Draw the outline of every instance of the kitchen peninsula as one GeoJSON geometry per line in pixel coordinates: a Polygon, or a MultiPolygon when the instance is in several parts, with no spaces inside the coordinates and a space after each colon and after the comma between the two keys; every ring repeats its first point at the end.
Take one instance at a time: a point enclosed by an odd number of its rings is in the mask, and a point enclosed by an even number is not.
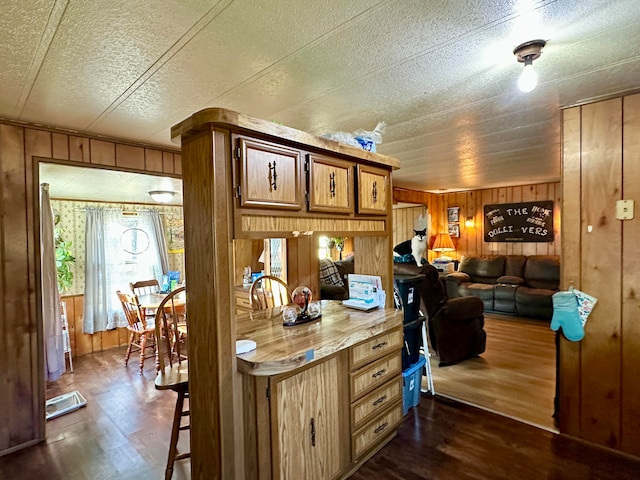
{"type": "Polygon", "coordinates": [[[282,307],[240,315],[237,319],[237,338],[256,340],[257,349],[238,356],[238,370],[243,372],[245,442],[245,478],[299,478],[343,478],[392,438],[402,418],[402,380],[401,376],[402,312],[390,308],[364,312],[348,309],[336,301],[323,301],[323,316],[316,321],[298,326],[286,327],[282,325],[282,307]]]}
{"type": "MultiPolygon", "coordinates": [[[[360,443],[352,436],[363,432],[374,417],[365,415],[358,423],[352,417],[355,408],[377,389],[353,390],[365,380],[356,381],[356,371],[372,362],[374,366],[388,357],[401,358],[390,345],[386,357],[366,356],[355,343],[364,339],[347,340],[339,351],[324,356],[321,337],[310,342],[305,351],[313,350],[314,360],[290,372],[261,376],[243,373],[248,359],[236,359],[235,343],[246,315],[257,317],[256,312],[236,314],[235,289],[242,281],[243,264],[235,260],[247,258],[248,246],[254,239],[287,238],[287,283],[292,289],[303,284],[312,290],[314,299],[320,299],[317,250],[319,235],[348,236],[354,240],[354,273],[380,276],[384,290],[392,293],[393,273],[392,257],[391,172],[400,166],[396,159],[332,141],[268,121],[260,120],[217,107],[198,112],[172,128],[172,137],[181,141],[182,153],[186,274],[189,278],[189,376],[191,427],[192,479],[249,479],[266,465],[271,478],[285,477],[300,467],[293,463],[279,464],[281,457],[292,463],[295,449],[282,450],[274,429],[260,422],[289,422],[282,412],[294,415],[308,406],[271,390],[268,403],[261,388],[265,381],[304,391],[304,385],[318,387],[324,379],[332,379],[336,398],[328,403],[336,407],[339,421],[350,417],[347,428],[340,427],[340,441],[333,439],[331,448],[340,448],[337,464],[314,478],[338,478],[376,449],[371,441],[360,443]],[[250,457],[255,445],[266,448],[268,459],[259,450],[257,460],[250,457]],[[286,398],[288,408],[279,409],[275,403],[286,398]],[[356,355],[364,357],[354,364],[356,355]]],[[[322,337],[331,324],[332,309],[329,305],[316,327],[322,337]]],[[[389,339],[371,338],[370,348],[386,341],[388,346],[402,338],[401,329],[389,339]]],[[[401,418],[388,418],[382,431],[392,432],[401,418]]],[[[397,383],[390,382],[388,395],[394,395],[402,374],[395,375],[397,383]]],[[[312,324],[294,327],[285,337],[294,337],[293,330],[314,329],[312,324]]],[[[317,445],[321,433],[313,416],[317,445]]],[[[392,295],[386,294],[386,307],[392,307],[392,295]]],[[[394,368],[390,363],[371,373],[394,368]]],[[[373,318],[381,313],[357,314],[373,318]]],[[[385,317],[395,312],[381,309],[385,317]]],[[[332,455],[320,455],[321,463],[332,455]]],[[[285,352],[288,340],[280,346],[285,352]]]]}

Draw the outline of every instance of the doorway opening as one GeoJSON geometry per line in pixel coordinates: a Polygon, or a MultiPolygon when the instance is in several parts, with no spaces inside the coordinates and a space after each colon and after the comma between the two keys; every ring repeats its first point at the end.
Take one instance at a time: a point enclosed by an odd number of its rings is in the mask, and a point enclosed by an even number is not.
{"type": "MultiPolygon", "coordinates": [[[[100,382],[112,383],[107,378],[97,379],[91,372],[92,368],[104,367],[105,362],[120,375],[124,375],[123,383],[131,386],[133,392],[149,383],[153,386],[155,367],[153,359],[145,362],[143,376],[139,374],[137,356],[132,354],[128,369],[123,367],[128,335],[126,328],[111,324],[107,329],[90,334],[83,331],[84,302],[86,281],[85,274],[85,217],[87,209],[102,208],[117,211],[123,232],[118,236],[119,242],[114,248],[121,251],[121,265],[131,277],[123,276],[121,289],[129,291],[129,281],[143,280],[136,275],[162,277],[164,268],[144,268],[143,256],[150,250],[149,234],[137,222],[142,211],[156,210],[161,220],[167,251],[169,270],[184,273],[184,242],[182,215],[182,180],[178,177],[137,173],[94,166],[74,166],[51,159],[37,159],[34,171],[36,186],[47,182],[59,237],[75,262],[69,264],[67,278],[59,297],[66,313],[68,339],[65,346],[66,371],[57,381],[44,385],[45,399],[67,395],[77,389],[88,402],[107,402],[106,397],[114,398],[118,391],[101,390],[100,382]],[[160,191],[176,192],[168,203],[156,203],[147,192],[160,191]],[[76,361],[93,353],[100,355],[89,361],[76,361]],[[75,361],[71,372],[71,358],[75,361]]],[[[46,424],[46,437],[60,435],[60,429],[66,429],[73,418],[55,420],[46,424]]],[[[77,418],[85,416],[82,412],[77,418]]]]}

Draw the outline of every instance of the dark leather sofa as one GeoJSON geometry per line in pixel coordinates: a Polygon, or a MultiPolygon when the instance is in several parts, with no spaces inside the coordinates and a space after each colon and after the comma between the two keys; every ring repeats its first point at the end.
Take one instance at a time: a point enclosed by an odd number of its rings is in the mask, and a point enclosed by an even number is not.
{"type": "Polygon", "coordinates": [[[420,298],[420,310],[426,315],[430,342],[439,359],[439,366],[445,366],[454,364],[466,359],[477,356],[485,351],[486,341],[486,334],[484,330],[483,302],[476,297],[472,296],[447,300],[443,286],[439,279],[438,271],[432,265],[424,264],[420,267],[413,263],[394,263],[394,274],[425,275],[424,279],[415,286],[420,298]]]}
{"type": "Polygon", "coordinates": [[[558,256],[535,255],[531,256],[517,255],[488,255],[484,256],[469,256],[462,259],[457,272],[446,275],[446,289],[448,298],[454,298],[472,295],[481,299],[485,310],[536,318],[550,320],[553,314],[552,295],[559,290],[560,265],[558,256]]]}

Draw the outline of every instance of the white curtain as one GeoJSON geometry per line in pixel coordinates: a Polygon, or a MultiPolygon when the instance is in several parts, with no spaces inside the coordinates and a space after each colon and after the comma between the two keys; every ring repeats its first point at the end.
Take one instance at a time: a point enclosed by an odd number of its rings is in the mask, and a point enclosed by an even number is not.
{"type": "Polygon", "coordinates": [[[41,259],[42,303],[44,343],[45,377],[47,381],[55,381],[65,372],[64,345],[61,316],[60,315],[60,297],[58,289],[55,252],[54,217],[50,201],[48,184],[41,184],[40,207],[41,259]]]}
{"type": "Polygon", "coordinates": [[[163,274],[167,274],[169,270],[169,261],[168,252],[164,230],[160,215],[158,210],[149,210],[140,212],[142,216],[148,216],[151,229],[152,242],[156,244],[158,255],[163,274]]]}
{"type": "Polygon", "coordinates": [[[90,334],[106,330],[109,316],[108,311],[108,299],[109,295],[106,275],[105,224],[105,209],[99,208],[87,208],[85,215],[86,220],[85,231],[85,246],[86,250],[85,265],[85,284],[83,318],[83,332],[90,334]]]}
{"type": "Polygon", "coordinates": [[[85,280],[84,333],[92,333],[126,326],[126,321],[116,291],[130,292],[129,283],[142,280],[159,279],[163,274],[157,241],[151,215],[140,212],[136,215],[123,215],[122,210],[109,208],[87,208],[86,219],[86,251],[85,280]]]}

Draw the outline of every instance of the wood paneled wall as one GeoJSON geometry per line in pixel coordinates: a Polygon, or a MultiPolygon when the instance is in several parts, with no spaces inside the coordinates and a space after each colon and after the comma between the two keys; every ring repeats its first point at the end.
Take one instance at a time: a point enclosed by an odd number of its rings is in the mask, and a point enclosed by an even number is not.
{"type": "MultiPolygon", "coordinates": [[[[457,251],[446,254],[457,260],[466,255],[508,254],[537,255],[560,255],[561,235],[561,210],[562,200],[560,182],[547,183],[439,194],[399,189],[394,189],[394,202],[419,203],[426,206],[431,220],[429,227],[430,243],[431,247],[436,234],[448,232],[447,207],[460,207],[459,214],[460,238],[452,238],[457,251]],[[526,242],[518,243],[484,242],[483,221],[484,212],[483,207],[488,204],[527,202],[537,200],[554,200],[554,242],[526,242]],[[468,216],[474,219],[474,227],[465,227],[465,220],[468,216]]],[[[413,222],[420,212],[412,208],[395,209],[393,214],[394,236],[394,245],[411,237],[405,235],[412,235],[413,222]]],[[[435,252],[429,250],[429,262],[439,255],[435,252]]]]}
{"type": "Polygon", "coordinates": [[[38,280],[39,243],[37,205],[39,194],[37,182],[37,162],[34,157],[61,160],[71,164],[89,164],[139,172],[180,175],[182,168],[180,153],[86,137],[60,132],[0,122],[0,258],[1,262],[0,279],[0,455],[44,439],[44,385],[41,314],[38,304],[38,280]]]}
{"type": "Polygon", "coordinates": [[[73,295],[61,297],[61,302],[65,303],[66,307],[71,349],[73,358],[95,352],[99,352],[127,344],[129,339],[129,334],[127,329],[122,327],[111,330],[89,334],[83,332],[83,306],[84,295],[73,295]]]}
{"type": "Polygon", "coordinates": [[[638,379],[640,363],[640,299],[636,292],[640,279],[640,222],[637,211],[640,197],[640,94],[567,109],[563,113],[563,208],[562,285],[565,289],[571,284],[599,299],[585,326],[585,338],[577,343],[561,340],[559,377],[560,395],[560,432],[640,457],[640,389],[638,379]],[[616,201],[629,198],[635,202],[636,212],[634,220],[616,220],[616,201]]]}
{"type": "Polygon", "coordinates": [[[420,215],[427,216],[427,207],[423,205],[419,206],[399,208],[394,208],[392,213],[393,217],[393,246],[410,239],[414,236],[414,224],[420,215]]]}
{"type": "Polygon", "coordinates": [[[560,255],[561,237],[561,191],[559,182],[536,184],[442,194],[442,210],[438,212],[431,212],[433,217],[438,219],[437,226],[441,232],[448,232],[447,207],[460,207],[459,214],[460,238],[452,238],[456,249],[452,257],[459,259],[464,255],[512,254],[525,255],[560,255]],[[554,242],[485,242],[483,226],[484,212],[484,205],[491,204],[529,202],[538,200],[554,200],[554,242]],[[474,221],[474,227],[465,227],[465,221],[466,217],[472,217],[474,221]]]}

